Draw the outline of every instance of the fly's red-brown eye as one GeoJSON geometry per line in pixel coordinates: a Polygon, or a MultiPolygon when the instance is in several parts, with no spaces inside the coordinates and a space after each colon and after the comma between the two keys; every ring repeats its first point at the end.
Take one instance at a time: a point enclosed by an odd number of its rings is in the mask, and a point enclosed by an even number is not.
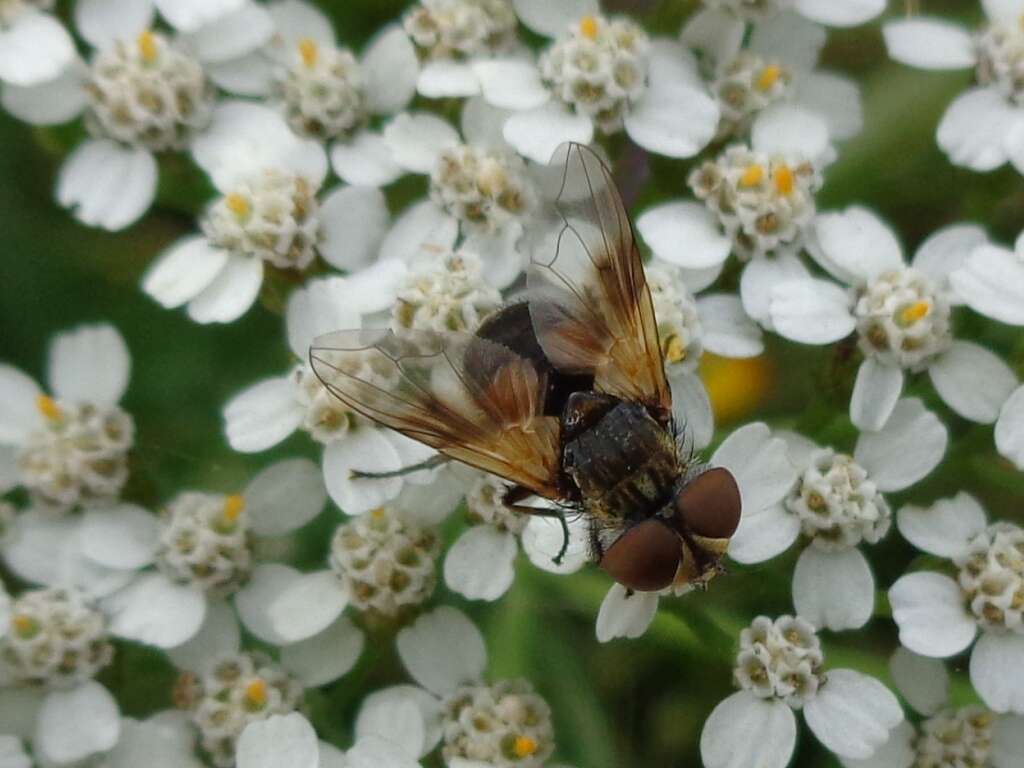
{"type": "Polygon", "coordinates": [[[732,474],[724,468],[713,468],[703,473],[685,485],[676,495],[675,506],[677,521],[694,534],[711,539],[726,539],[732,536],[739,524],[741,512],[741,499],[738,487],[732,474]]]}
{"type": "Polygon", "coordinates": [[[600,567],[622,585],[636,591],[656,591],[668,587],[675,577],[681,557],[681,542],[678,535],[661,520],[652,518],[635,525],[623,533],[606,551],[600,562],[600,567]]]}

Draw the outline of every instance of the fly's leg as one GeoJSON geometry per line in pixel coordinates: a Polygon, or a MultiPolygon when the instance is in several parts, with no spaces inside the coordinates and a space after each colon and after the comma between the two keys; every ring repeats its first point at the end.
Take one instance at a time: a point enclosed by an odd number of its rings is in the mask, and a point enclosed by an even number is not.
{"type": "Polygon", "coordinates": [[[544,509],[524,505],[519,503],[534,494],[531,490],[522,486],[514,485],[507,490],[502,500],[504,505],[513,511],[533,516],[557,519],[561,525],[563,536],[563,541],[559,552],[553,559],[554,565],[561,565],[568,548],[570,536],[564,510],[544,509]]]}
{"type": "Polygon", "coordinates": [[[358,470],[351,470],[351,477],[355,479],[381,479],[404,476],[418,471],[430,469],[440,466],[450,461],[450,458],[441,454],[437,454],[419,463],[391,471],[383,472],[365,472],[358,470]]]}

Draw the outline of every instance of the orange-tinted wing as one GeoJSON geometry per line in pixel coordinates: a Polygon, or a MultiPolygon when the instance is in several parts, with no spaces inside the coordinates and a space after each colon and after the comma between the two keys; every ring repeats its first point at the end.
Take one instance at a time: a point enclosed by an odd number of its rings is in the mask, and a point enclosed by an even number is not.
{"type": "Polygon", "coordinates": [[[609,170],[592,149],[572,142],[559,147],[541,178],[546,203],[530,225],[531,266],[528,276],[531,315],[538,340],[554,367],[568,373],[583,373],[595,376],[595,389],[620,398],[637,401],[661,410],[666,416],[671,410],[671,395],[664,371],[652,300],[629,218],[609,170]]]}
{"type": "Polygon", "coordinates": [[[312,369],[327,389],[346,405],[370,419],[428,445],[450,457],[502,477],[549,498],[559,498],[558,479],[560,471],[560,424],[557,418],[543,416],[546,376],[531,362],[502,346],[469,334],[422,331],[395,333],[388,330],[370,331],[340,331],[316,338],[309,352],[312,369]]]}

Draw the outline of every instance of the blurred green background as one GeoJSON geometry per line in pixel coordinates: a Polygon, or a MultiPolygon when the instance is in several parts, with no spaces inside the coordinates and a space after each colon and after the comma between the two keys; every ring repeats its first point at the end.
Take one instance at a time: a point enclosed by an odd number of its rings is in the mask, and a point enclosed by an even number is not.
{"type": "MultiPolygon", "coordinates": [[[[138,433],[129,495],[153,508],[184,488],[233,491],[260,467],[281,456],[320,453],[301,433],[269,453],[254,455],[233,454],[223,438],[220,411],[229,396],[263,376],[282,373],[290,363],[279,309],[286,285],[270,281],[262,304],[230,326],[200,326],[153,303],[137,287],[144,269],[165,246],[192,229],[208,188],[198,173],[179,157],[162,160],[160,202],[143,223],[112,235],[81,227],[53,203],[54,180],[62,157],[80,136],[80,126],[34,129],[0,117],[0,231],[3,237],[0,279],[1,358],[42,379],[48,340],[54,332],[83,322],[112,321],[126,336],[134,361],[126,407],[136,418],[138,433]]],[[[479,623],[488,638],[491,678],[521,676],[530,679],[553,706],[560,761],[584,768],[699,766],[698,737],[704,720],[715,704],[731,692],[731,666],[737,632],[756,615],[789,613],[793,553],[753,568],[735,567],[706,592],[664,601],[651,630],[639,640],[597,644],[593,628],[598,606],[610,582],[592,569],[564,579],[543,574],[521,560],[514,589],[497,604],[469,604],[439,587],[434,602],[460,605],[479,623]]],[[[877,23],[859,29],[832,31],[824,57],[825,65],[855,77],[863,87],[866,125],[861,135],[841,148],[838,162],[828,170],[820,207],[826,209],[864,202],[897,227],[909,254],[936,227],[965,219],[984,223],[996,240],[1009,244],[1024,226],[1024,182],[1011,168],[984,175],[953,168],[935,146],[934,130],[947,103],[971,82],[972,73],[924,73],[888,63],[877,23]]],[[[846,347],[811,349],[769,340],[766,365],[725,370],[727,376],[747,376],[761,403],[732,418],[798,428],[824,444],[851,451],[856,434],[844,414],[858,360],[846,347]]],[[[908,499],[922,504],[963,488],[979,496],[992,515],[1024,522],[1024,476],[993,452],[992,428],[972,425],[954,416],[936,399],[927,380],[911,386],[951,427],[951,448],[942,467],[908,493],[889,496],[894,510],[908,499]]],[[[852,666],[889,680],[885,663],[898,642],[883,592],[905,569],[926,563],[894,532],[869,552],[880,588],[876,619],[862,632],[824,635],[827,667],[852,666]]],[[[308,697],[315,724],[323,736],[347,746],[353,715],[366,692],[405,679],[393,650],[393,629],[377,629],[356,671],[308,697]]],[[[128,714],[141,715],[167,707],[174,671],[158,654],[122,645],[115,664],[104,673],[128,714]]],[[[358,50],[374,29],[398,17],[407,3],[390,0],[322,0],[319,5],[334,17],[341,42],[358,50]]],[[[1024,376],[1024,334],[958,310],[956,334],[990,345],[1024,376]]],[[[676,35],[696,1],[607,3],[606,9],[629,9],[654,34],[676,35]]],[[[658,158],[641,184],[637,207],[683,195],[689,163],[658,158]]],[[[322,562],[339,513],[332,507],[302,532],[298,563],[311,567],[322,562]]],[[[922,10],[976,23],[980,16],[975,2],[923,0],[922,10]]],[[[825,766],[837,763],[804,731],[793,765],[825,766]]],[[[423,192],[422,181],[403,182],[389,193],[395,210],[423,192]]],[[[464,521],[455,515],[446,531],[453,537],[464,521]]],[[[972,696],[961,675],[957,698],[972,696]]],[[[734,287],[737,274],[726,273],[723,286],[734,287]]],[[[429,107],[454,114],[454,103],[429,107]]],[[[891,14],[902,13],[903,3],[892,3],[891,14]]]]}

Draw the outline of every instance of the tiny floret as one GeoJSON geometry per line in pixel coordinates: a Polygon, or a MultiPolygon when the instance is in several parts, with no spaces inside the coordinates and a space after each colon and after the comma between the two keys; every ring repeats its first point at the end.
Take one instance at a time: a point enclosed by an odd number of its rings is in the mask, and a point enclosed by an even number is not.
{"type": "Polygon", "coordinates": [[[485,281],[480,258],[469,251],[456,251],[436,260],[428,260],[412,269],[399,289],[392,313],[392,326],[397,333],[406,330],[461,331],[472,333],[486,316],[501,307],[502,299],[499,291],[485,281]]]}
{"type": "Polygon", "coordinates": [[[430,178],[430,195],[435,202],[470,228],[485,233],[495,233],[512,220],[525,214],[532,204],[534,196],[532,188],[526,177],[525,163],[514,154],[499,150],[487,150],[468,145],[462,145],[442,151],[430,178]]]}
{"type": "Polygon", "coordinates": [[[695,300],[686,287],[678,270],[662,265],[648,266],[645,271],[654,306],[663,358],[667,365],[690,371],[694,370],[703,352],[701,340],[702,329],[695,300]]]}
{"type": "Polygon", "coordinates": [[[308,38],[300,40],[288,61],[277,75],[277,88],[285,106],[286,117],[293,130],[302,135],[325,140],[352,135],[365,124],[368,114],[363,77],[359,63],[350,50],[322,46],[308,38]]]}
{"type": "Polygon", "coordinates": [[[1024,636],[1024,529],[1012,523],[998,522],[979,533],[970,542],[965,553],[953,559],[959,570],[959,582],[968,606],[981,626],[991,629],[1005,630],[1024,636]]]}
{"type": "Polygon", "coordinates": [[[973,706],[955,710],[945,711],[927,719],[920,726],[920,732],[914,747],[916,754],[915,768],[944,768],[951,766],[970,768],[980,768],[987,766],[992,744],[992,733],[995,715],[982,707],[973,706]]]}
{"type": "Polygon", "coordinates": [[[518,20],[509,0],[421,0],[404,15],[403,25],[422,57],[428,59],[461,58],[506,52],[515,45],[518,20]]]}
{"type": "Polygon", "coordinates": [[[783,616],[775,620],[762,616],[755,619],[751,626],[742,631],[734,675],[737,685],[761,698],[775,698],[798,710],[814,696],[826,679],[822,666],[824,659],[820,642],[812,625],[799,617],[783,616]]]}

